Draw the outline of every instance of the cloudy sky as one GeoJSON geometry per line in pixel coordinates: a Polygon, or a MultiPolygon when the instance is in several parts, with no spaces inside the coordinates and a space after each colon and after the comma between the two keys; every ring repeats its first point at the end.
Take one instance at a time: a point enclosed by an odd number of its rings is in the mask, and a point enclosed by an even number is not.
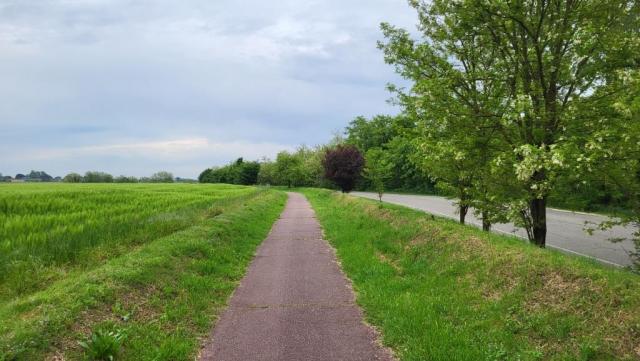
{"type": "Polygon", "coordinates": [[[381,38],[379,23],[384,20],[406,28],[413,28],[417,18],[404,0],[179,0],[0,0],[0,172],[11,175],[35,169],[62,176],[71,171],[101,170],[116,174],[143,176],[159,170],[172,171],[176,176],[195,177],[204,168],[225,163],[240,156],[250,159],[273,156],[280,150],[326,142],[354,116],[398,112],[385,101],[390,97],[384,84],[399,81],[391,66],[385,65],[376,44],[381,38]]]}

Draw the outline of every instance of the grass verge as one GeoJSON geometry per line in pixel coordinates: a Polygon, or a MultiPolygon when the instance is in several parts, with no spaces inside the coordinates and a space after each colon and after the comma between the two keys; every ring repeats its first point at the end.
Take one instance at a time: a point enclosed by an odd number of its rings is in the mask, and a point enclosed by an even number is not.
{"type": "Polygon", "coordinates": [[[312,204],[330,242],[336,249],[344,270],[353,282],[358,302],[364,310],[368,321],[382,331],[385,343],[403,360],[640,360],[640,277],[626,271],[608,268],[589,260],[568,256],[554,251],[539,249],[514,238],[482,232],[474,227],[462,226],[450,220],[437,218],[406,208],[385,204],[382,209],[373,201],[346,196],[324,190],[303,189],[312,204]]]}
{"type": "Polygon", "coordinates": [[[73,270],[44,289],[0,303],[0,360],[74,360],[87,358],[104,348],[116,354],[117,360],[193,360],[198,350],[201,338],[207,335],[217,315],[242,276],[257,246],[264,238],[284,206],[285,194],[273,191],[257,191],[250,195],[221,203],[214,214],[203,208],[198,221],[189,227],[146,243],[108,260],[96,268],[73,270]]]}

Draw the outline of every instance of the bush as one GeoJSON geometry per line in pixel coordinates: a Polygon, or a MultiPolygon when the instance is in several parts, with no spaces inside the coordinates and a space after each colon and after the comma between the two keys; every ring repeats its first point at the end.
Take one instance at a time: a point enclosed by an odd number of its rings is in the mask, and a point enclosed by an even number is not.
{"type": "Polygon", "coordinates": [[[325,178],[336,184],[343,192],[350,192],[354,187],[356,182],[359,178],[365,162],[362,154],[354,145],[339,145],[334,148],[326,151],[325,156],[322,163],[325,171],[325,178]]]}

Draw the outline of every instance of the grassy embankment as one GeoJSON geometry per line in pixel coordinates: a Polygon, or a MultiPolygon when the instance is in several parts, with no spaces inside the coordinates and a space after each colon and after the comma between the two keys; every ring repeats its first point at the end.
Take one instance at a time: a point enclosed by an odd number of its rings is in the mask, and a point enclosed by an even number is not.
{"type": "Polygon", "coordinates": [[[284,193],[239,186],[211,185],[27,185],[0,185],[0,360],[81,359],[111,343],[119,345],[118,360],[192,360],[198,350],[200,339],[208,333],[216,316],[244,273],[256,247],[264,238],[283,207],[285,198],[284,193]],[[81,347],[78,341],[85,341],[88,349],[81,347]]]}
{"type": "Polygon", "coordinates": [[[462,226],[451,220],[433,218],[420,212],[388,204],[381,208],[373,201],[345,196],[322,190],[306,189],[302,192],[309,198],[324,228],[327,238],[336,248],[346,274],[351,278],[368,321],[379,328],[384,334],[384,343],[390,346],[402,360],[640,360],[640,279],[638,275],[600,265],[591,261],[537,248],[510,237],[485,233],[473,227],[462,226]]]}

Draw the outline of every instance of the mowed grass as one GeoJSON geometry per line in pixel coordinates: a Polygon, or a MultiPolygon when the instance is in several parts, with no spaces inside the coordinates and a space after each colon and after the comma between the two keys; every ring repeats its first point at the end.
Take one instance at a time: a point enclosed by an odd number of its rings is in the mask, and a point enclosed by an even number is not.
{"type": "Polygon", "coordinates": [[[368,321],[382,330],[385,343],[403,360],[640,360],[640,277],[627,271],[608,268],[590,261],[531,246],[517,239],[488,233],[406,208],[386,204],[381,208],[373,201],[345,196],[324,190],[306,189],[302,192],[309,198],[330,242],[335,246],[345,272],[353,281],[358,303],[363,307],[368,321]]]}
{"type": "Polygon", "coordinates": [[[3,275],[0,302],[0,360],[85,359],[88,352],[78,344],[98,331],[111,332],[124,336],[117,360],[192,360],[219,312],[242,276],[257,246],[264,238],[284,206],[285,195],[281,192],[239,186],[174,184],[170,185],[12,185],[0,187],[0,227],[3,269],[9,271],[3,275]]]}

